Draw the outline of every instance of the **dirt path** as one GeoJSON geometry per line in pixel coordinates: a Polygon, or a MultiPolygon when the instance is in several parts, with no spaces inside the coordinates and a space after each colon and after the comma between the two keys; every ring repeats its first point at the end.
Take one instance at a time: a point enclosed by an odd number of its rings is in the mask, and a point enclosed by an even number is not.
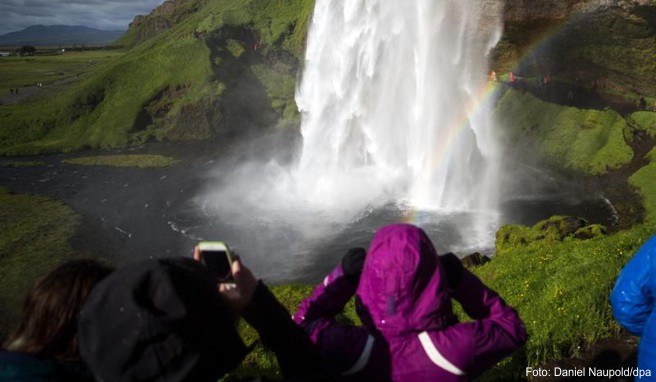
{"type": "Polygon", "coordinates": [[[18,94],[13,94],[9,91],[3,94],[0,94],[0,105],[11,105],[16,104],[21,102],[25,99],[35,94],[42,89],[35,85],[26,87],[18,88],[18,94]]]}

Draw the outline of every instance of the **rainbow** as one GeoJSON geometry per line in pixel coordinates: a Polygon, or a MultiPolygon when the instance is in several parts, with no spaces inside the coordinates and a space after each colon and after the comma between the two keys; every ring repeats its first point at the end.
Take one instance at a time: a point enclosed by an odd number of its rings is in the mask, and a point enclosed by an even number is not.
{"type": "MultiPolygon", "coordinates": [[[[450,122],[447,132],[436,146],[432,153],[431,164],[425,168],[425,172],[433,172],[445,165],[446,160],[457,145],[453,144],[470,123],[471,117],[477,113],[481,108],[486,103],[497,95],[501,87],[499,83],[489,81],[483,86],[479,88],[469,100],[463,109],[461,113],[450,122]]],[[[430,212],[420,210],[415,207],[411,206],[405,212],[403,220],[406,223],[420,225],[424,222],[430,220],[430,212]]]]}
{"type": "MultiPolygon", "coordinates": [[[[481,108],[486,103],[498,95],[502,85],[497,82],[489,81],[475,92],[460,114],[450,123],[450,127],[444,139],[439,142],[432,154],[431,165],[425,168],[425,172],[433,172],[445,165],[445,161],[449,156],[455,147],[454,143],[469,124],[471,119],[481,108]]],[[[574,20],[570,18],[550,28],[546,28],[533,43],[526,47],[523,53],[517,60],[515,66],[518,67],[534,57],[539,52],[543,50],[564,30],[573,24],[574,20]]],[[[404,223],[420,225],[431,220],[433,214],[429,211],[423,211],[410,205],[405,211],[403,218],[404,223]]],[[[501,72],[496,74],[500,76],[501,72]]]]}

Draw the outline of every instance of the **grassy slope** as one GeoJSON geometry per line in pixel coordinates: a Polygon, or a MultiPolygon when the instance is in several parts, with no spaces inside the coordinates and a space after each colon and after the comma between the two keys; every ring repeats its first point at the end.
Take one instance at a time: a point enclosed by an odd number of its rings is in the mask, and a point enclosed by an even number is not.
{"type": "Polygon", "coordinates": [[[656,147],[647,156],[650,162],[645,166],[629,177],[629,183],[637,189],[639,193],[643,198],[646,211],[646,219],[650,221],[656,221],[656,147]]]}
{"type": "Polygon", "coordinates": [[[656,137],[656,112],[652,111],[640,111],[632,114],[628,117],[633,121],[637,128],[648,132],[651,137],[656,137]]]}
{"type": "Polygon", "coordinates": [[[545,102],[528,93],[509,90],[504,90],[497,108],[497,114],[509,140],[522,142],[536,146],[539,155],[552,162],[573,170],[577,170],[592,174],[604,174],[610,169],[615,169],[630,162],[633,158],[633,153],[629,145],[625,142],[624,135],[628,123],[616,112],[611,110],[584,110],[571,107],[565,107],[545,102]]]}
{"type": "MultiPolygon", "coordinates": [[[[163,92],[173,88],[184,89],[168,110],[169,117],[173,118],[187,107],[206,110],[219,101],[224,86],[214,78],[209,50],[203,39],[194,37],[194,31],[206,32],[213,31],[225,25],[235,25],[253,29],[265,45],[279,44],[299,55],[306,23],[298,17],[307,17],[313,2],[297,0],[278,1],[262,0],[237,0],[225,1],[213,0],[206,3],[202,9],[172,29],[133,48],[122,57],[113,60],[82,81],[40,93],[27,105],[4,106],[0,111],[0,154],[26,154],[59,151],[71,151],[89,147],[114,147],[140,143],[151,137],[163,138],[168,132],[155,129],[135,131],[134,126],[141,110],[163,92]]],[[[207,128],[180,136],[205,139],[210,132],[207,128]]],[[[197,122],[175,128],[193,130],[198,125],[214,125],[200,118],[197,122]]]]}
{"type": "Polygon", "coordinates": [[[0,189],[0,292],[0,334],[9,330],[9,324],[17,319],[24,293],[35,278],[45,273],[61,261],[72,257],[72,250],[67,242],[75,231],[79,223],[79,219],[72,210],[60,202],[40,196],[14,195],[0,189]]]}
{"type": "Polygon", "coordinates": [[[51,92],[41,93],[30,105],[14,105],[11,110],[0,117],[0,123],[3,127],[0,133],[4,153],[31,153],[47,151],[69,151],[87,147],[107,147],[122,146],[130,143],[130,132],[142,105],[165,87],[191,83],[197,84],[191,90],[200,94],[206,92],[205,86],[211,71],[198,63],[208,62],[208,52],[201,40],[168,35],[163,37],[164,44],[156,45],[153,40],[137,47],[124,56],[110,63],[88,78],[61,90],[59,96],[52,98],[51,92]],[[176,58],[162,53],[169,50],[176,52],[176,58]]]}
{"type": "Polygon", "coordinates": [[[481,279],[501,294],[507,302],[517,309],[525,323],[530,337],[524,351],[515,354],[512,360],[500,365],[490,374],[489,379],[493,380],[516,378],[527,365],[536,366],[548,361],[578,354],[587,344],[618,333],[619,327],[613,318],[608,298],[618,273],[635,252],[654,232],[654,223],[604,237],[581,241],[571,238],[560,241],[532,241],[525,245],[509,245],[489,263],[476,270],[481,279]]]}

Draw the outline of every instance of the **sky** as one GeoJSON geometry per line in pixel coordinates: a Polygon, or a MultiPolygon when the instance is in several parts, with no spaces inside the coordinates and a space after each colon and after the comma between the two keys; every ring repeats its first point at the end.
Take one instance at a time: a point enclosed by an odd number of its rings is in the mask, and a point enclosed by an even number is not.
{"type": "Polygon", "coordinates": [[[105,30],[127,30],[129,24],[136,15],[146,15],[165,0],[0,0],[0,35],[21,30],[29,26],[36,25],[80,25],[105,30]]]}

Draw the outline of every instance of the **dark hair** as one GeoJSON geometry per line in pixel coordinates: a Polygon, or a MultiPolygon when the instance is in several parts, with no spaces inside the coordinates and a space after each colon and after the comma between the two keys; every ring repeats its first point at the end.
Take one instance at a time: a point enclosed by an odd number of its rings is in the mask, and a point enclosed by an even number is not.
{"type": "Polygon", "coordinates": [[[27,294],[23,303],[21,320],[18,326],[7,338],[5,346],[8,350],[24,352],[38,356],[66,360],[79,360],[80,356],[77,344],[77,320],[81,308],[94,286],[114,270],[109,266],[94,260],[71,260],[60,265],[47,274],[36,281],[27,294]]]}

